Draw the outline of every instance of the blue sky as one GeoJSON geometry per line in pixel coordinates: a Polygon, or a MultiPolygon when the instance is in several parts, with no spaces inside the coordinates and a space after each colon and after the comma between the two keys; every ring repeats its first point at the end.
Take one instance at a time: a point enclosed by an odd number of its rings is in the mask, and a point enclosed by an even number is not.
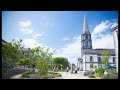
{"type": "Polygon", "coordinates": [[[43,45],[52,49],[56,49],[57,51],[56,56],[61,56],[68,57],[71,62],[77,61],[76,60],[76,58],[80,57],[80,36],[82,33],[83,19],[84,13],[85,15],[87,20],[89,31],[91,32],[93,40],[93,47],[96,48],[114,48],[114,45],[112,41],[112,36],[110,31],[108,30],[114,26],[118,24],[118,12],[116,11],[3,11],[2,14],[2,38],[8,42],[11,42],[12,39],[19,39],[19,38],[23,39],[23,43],[25,47],[35,47],[35,43],[38,45],[43,45]],[[110,39],[110,41],[101,46],[100,44],[106,40],[107,40],[110,39]],[[111,42],[111,46],[110,44],[111,42]]]}

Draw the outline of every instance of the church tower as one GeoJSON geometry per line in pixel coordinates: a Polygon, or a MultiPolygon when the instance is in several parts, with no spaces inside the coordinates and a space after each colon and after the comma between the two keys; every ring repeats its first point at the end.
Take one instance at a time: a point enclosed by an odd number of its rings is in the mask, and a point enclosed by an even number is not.
{"type": "Polygon", "coordinates": [[[84,15],[83,28],[83,32],[81,36],[81,56],[83,56],[84,50],[88,49],[92,49],[92,44],[91,35],[88,29],[88,27],[85,15],[84,15]]]}

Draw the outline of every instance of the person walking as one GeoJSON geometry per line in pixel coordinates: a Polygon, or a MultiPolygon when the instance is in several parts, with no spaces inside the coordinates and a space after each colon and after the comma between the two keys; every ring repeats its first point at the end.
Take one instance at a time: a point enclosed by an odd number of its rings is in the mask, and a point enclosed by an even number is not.
{"type": "Polygon", "coordinates": [[[67,72],[68,74],[68,69],[69,69],[67,66],[67,72]]]}

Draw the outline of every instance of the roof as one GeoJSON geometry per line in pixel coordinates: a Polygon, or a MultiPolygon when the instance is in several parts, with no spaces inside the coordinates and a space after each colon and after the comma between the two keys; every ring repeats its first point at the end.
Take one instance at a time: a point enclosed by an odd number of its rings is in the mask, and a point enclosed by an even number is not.
{"type": "Polygon", "coordinates": [[[85,15],[84,15],[83,28],[83,33],[89,34],[88,27],[85,15]]]}
{"type": "Polygon", "coordinates": [[[110,30],[112,31],[116,30],[117,32],[118,30],[118,25],[114,27],[110,30]]]}
{"type": "Polygon", "coordinates": [[[20,50],[25,51],[29,51],[28,48],[23,48],[20,50]]]}
{"type": "Polygon", "coordinates": [[[86,54],[97,54],[101,55],[102,52],[106,50],[110,50],[111,54],[111,55],[115,55],[115,49],[87,49],[83,52],[86,54]]]}
{"type": "Polygon", "coordinates": [[[4,43],[8,43],[6,41],[2,39],[3,44],[4,43]]]}

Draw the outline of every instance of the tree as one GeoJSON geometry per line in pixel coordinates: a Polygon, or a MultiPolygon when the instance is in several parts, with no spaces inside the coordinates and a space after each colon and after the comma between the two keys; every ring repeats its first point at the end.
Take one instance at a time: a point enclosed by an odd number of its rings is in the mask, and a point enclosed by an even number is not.
{"type": "Polygon", "coordinates": [[[109,59],[111,55],[111,52],[108,50],[106,50],[102,52],[102,61],[101,62],[105,65],[109,65],[109,59]]]}
{"type": "Polygon", "coordinates": [[[13,39],[11,43],[2,43],[2,75],[4,79],[6,75],[7,76],[12,68],[14,67],[19,60],[20,58],[21,52],[20,48],[21,50],[23,48],[21,44],[22,40],[21,39],[17,41],[16,41],[13,39]]]}
{"type": "Polygon", "coordinates": [[[52,63],[52,56],[54,52],[55,51],[50,52],[48,47],[46,50],[45,47],[39,46],[38,47],[31,49],[29,48],[30,53],[31,52],[30,60],[31,58],[32,63],[34,66],[35,67],[36,60],[44,60],[49,64],[51,61],[52,63]]]}
{"type": "Polygon", "coordinates": [[[36,67],[38,70],[37,75],[36,73],[37,77],[38,78],[42,78],[42,76],[47,74],[48,68],[47,62],[44,60],[37,60],[36,63],[36,67]]]}
{"type": "Polygon", "coordinates": [[[53,63],[56,64],[62,65],[64,69],[68,67],[69,67],[69,63],[67,58],[61,57],[58,57],[54,58],[54,59],[53,63]]]}

